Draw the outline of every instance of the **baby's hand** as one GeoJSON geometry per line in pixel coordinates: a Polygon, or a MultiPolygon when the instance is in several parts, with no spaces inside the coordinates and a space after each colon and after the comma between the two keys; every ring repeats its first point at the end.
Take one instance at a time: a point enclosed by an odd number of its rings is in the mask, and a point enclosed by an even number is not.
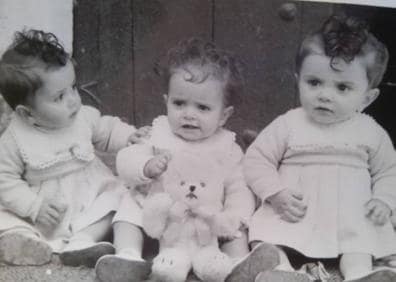
{"type": "Polygon", "coordinates": [[[391,210],[389,206],[385,203],[382,201],[378,199],[371,199],[370,201],[366,203],[365,207],[366,211],[366,215],[374,224],[383,226],[389,219],[391,214],[391,210]]]}
{"type": "Polygon", "coordinates": [[[135,131],[134,133],[130,135],[128,139],[128,143],[135,144],[142,143],[143,140],[148,138],[150,135],[151,131],[151,127],[149,126],[144,126],[135,131]]]}
{"type": "Polygon", "coordinates": [[[294,223],[300,221],[305,215],[307,206],[303,202],[303,195],[299,192],[288,189],[285,189],[272,196],[268,197],[267,201],[271,204],[276,213],[280,215],[283,220],[294,223]]]}
{"type": "Polygon", "coordinates": [[[168,163],[171,159],[171,155],[169,151],[162,151],[162,152],[155,156],[147,162],[144,168],[143,172],[146,177],[151,178],[156,178],[160,176],[167,168],[168,163]]]}
{"type": "Polygon", "coordinates": [[[59,224],[67,208],[67,206],[59,201],[53,201],[53,199],[44,198],[37,216],[36,220],[37,224],[47,227],[54,227],[59,224]]]}

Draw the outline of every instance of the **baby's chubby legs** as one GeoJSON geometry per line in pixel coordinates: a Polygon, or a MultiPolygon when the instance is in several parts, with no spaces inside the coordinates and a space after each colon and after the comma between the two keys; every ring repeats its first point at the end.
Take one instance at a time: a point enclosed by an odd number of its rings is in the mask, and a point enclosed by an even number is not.
{"type": "Polygon", "coordinates": [[[142,254],[144,238],[143,233],[140,227],[134,224],[124,221],[118,221],[113,224],[114,245],[116,249],[116,255],[105,255],[99,259],[95,267],[97,276],[102,281],[110,282],[115,281],[119,282],[126,281],[142,281],[146,279],[150,272],[151,264],[142,258],[142,254]]]}
{"type": "Polygon", "coordinates": [[[113,224],[113,229],[114,239],[113,243],[116,249],[116,254],[124,254],[129,256],[134,259],[138,260],[142,260],[142,254],[144,238],[142,230],[139,226],[131,223],[122,221],[118,221],[113,224]]]}
{"type": "Polygon", "coordinates": [[[111,212],[97,221],[85,228],[79,231],[70,238],[69,242],[60,254],[60,258],[63,264],[74,266],[84,265],[89,267],[93,267],[99,258],[104,255],[114,253],[114,248],[112,244],[108,242],[101,242],[109,233],[111,229],[111,223],[115,212],[111,212]]]}
{"type": "Polygon", "coordinates": [[[106,255],[99,259],[95,267],[98,278],[102,281],[110,282],[115,281],[119,282],[126,281],[143,281],[148,277],[151,268],[151,264],[143,259],[142,255],[144,240],[144,234],[141,227],[142,219],[142,212],[140,206],[138,206],[135,200],[128,193],[123,198],[119,208],[113,220],[113,240],[116,254],[106,255]]]}
{"type": "Polygon", "coordinates": [[[370,273],[373,269],[372,257],[370,254],[360,253],[346,253],[341,256],[339,268],[345,280],[349,280],[354,279],[365,276],[370,273]]]}
{"type": "Polygon", "coordinates": [[[248,238],[246,229],[242,231],[241,232],[241,236],[228,241],[223,242],[221,245],[220,249],[232,259],[236,262],[244,257],[249,253],[248,238]]]}

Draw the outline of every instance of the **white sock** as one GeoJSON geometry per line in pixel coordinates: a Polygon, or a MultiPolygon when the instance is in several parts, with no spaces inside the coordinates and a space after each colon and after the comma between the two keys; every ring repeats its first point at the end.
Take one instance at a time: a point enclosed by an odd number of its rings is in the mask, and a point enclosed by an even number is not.
{"type": "Polygon", "coordinates": [[[139,261],[144,261],[144,259],[142,257],[140,252],[132,248],[126,248],[119,250],[117,253],[119,256],[127,258],[127,259],[139,261]]]}

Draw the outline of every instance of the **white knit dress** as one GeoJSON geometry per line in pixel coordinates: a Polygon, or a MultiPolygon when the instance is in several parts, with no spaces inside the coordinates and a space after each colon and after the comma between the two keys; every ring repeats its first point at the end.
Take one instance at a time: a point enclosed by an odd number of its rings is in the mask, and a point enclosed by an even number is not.
{"type": "Polygon", "coordinates": [[[290,111],[278,118],[263,130],[248,150],[244,162],[244,171],[249,185],[264,204],[255,212],[250,227],[250,241],[257,240],[290,247],[310,257],[332,258],[344,253],[369,253],[376,257],[382,257],[396,252],[396,237],[390,222],[382,226],[375,225],[365,215],[365,204],[372,198],[380,199],[389,205],[393,210],[396,206],[396,155],[390,139],[385,131],[371,117],[359,113],[350,119],[339,123],[328,125],[320,125],[311,120],[302,109],[298,108],[290,111]],[[307,209],[305,217],[299,223],[290,223],[282,220],[265,200],[285,188],[294,189],[303,194],[307,209]]]}
{"type": "Polygon", "coordinates": [[[0,138],[0,200],[0,231],[6,230],[17,227],[27,227],[36,231],[51,243],[54,248],[61,246],[59,242],[95,222],[112,211],[116,210],[123,194],[127,191],[124,185],[114,177],[110,169],[95,156],[95,148],[105,151],[117,151],[127,145],[128,138],[136,128],[121,122],[118,118],[107,116],[101,116],[97,110],[83,105],[74,123],[69,127],[52,131],[39,129],[28,125],[15,114],[9,127],[0,138]],[[36,218],[44,198],[60,201],[67,205],[67,209],[61,223],[52,230],[36,224],[36,218]]]}

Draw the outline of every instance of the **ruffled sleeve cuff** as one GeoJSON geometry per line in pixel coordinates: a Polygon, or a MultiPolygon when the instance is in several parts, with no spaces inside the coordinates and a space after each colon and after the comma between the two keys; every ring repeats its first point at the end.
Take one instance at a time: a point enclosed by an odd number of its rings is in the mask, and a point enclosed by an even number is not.
{"type": "Polygon", "coordinates": [[[133,187],[137,185],[148,183],[153,180],[145,176],[143,172],[146,164],[153,156],[135,154],[132,146],[121,150],[117,155],[116,162],[116,166],[117,172],[119,176],[128,186],[133,187]]]}

